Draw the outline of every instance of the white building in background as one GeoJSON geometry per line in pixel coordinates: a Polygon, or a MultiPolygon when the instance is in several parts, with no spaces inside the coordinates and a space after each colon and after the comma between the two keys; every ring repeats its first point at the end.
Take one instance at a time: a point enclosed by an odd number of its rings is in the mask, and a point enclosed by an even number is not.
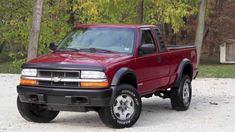
{"type": "Polygon", "coordinates": [[[220,63],[226,63],[230,64],[228,63],[232,64],[234,63],[235,65],[235,40],[233,39],[229,39],[227,40],[222,44],[220,46],[220,63]]]}

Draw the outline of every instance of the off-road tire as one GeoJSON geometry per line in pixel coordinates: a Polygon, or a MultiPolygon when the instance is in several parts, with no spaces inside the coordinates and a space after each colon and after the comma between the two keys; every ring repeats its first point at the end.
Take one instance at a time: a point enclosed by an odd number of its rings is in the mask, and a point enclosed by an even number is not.
{"type": "Polygon", "coordinates": [[[51,121],[58,115],[59,111],[54,111],[48,110],[44,108],[41,107],[43,106],[39,104],[25,103],[20,101],[19,96],[17,99],[17,107],[20,114],[25,120],[32,122],[43,123],[47,123],[51,121]]]}
{"type": "Polygon", "coordinates": [[[188,109],[190,105],[191,101],[192,93],[191,78],[187,75],[184,75],[181,80],[180,83],[179,87],[175,88],[173,88],[172,87],[170,96],[172,108],[175,110],[180,111],[184,111],[188,109]],[[188,87],[188,99],[185,99],[189,101],[184,101],[184,96],[183,98],[184,90],[184,85],[187,85],[188,87]]]}
{"type": "Polygon", "coordinates": [[[99,110],[98,114],[99,113],[100,118],[104,124],[108,126],[108,127],[115,128],[123,128],[130,127],[134,124],[135,124],[139,117],[141,113],[142,104],[140,95],[139,95],[137,91],[133,86],[126,84],[122,84],[118,86],[117,87],[117,92],[116,90],[115,100],[112,106],[108,107],[103,107],[99,110]],[[121,96],[128,96],[129,99],[132,98],[132,101],[130,102],[134,102],[131,104],[135,107],[131,107],[134,108],[134,113],[133,111],[132,116],[128,117],[130,118],[126,120],[120,120],[114,112],[114,105],[117,105],[114,103],[117,103],[116,99],[121,96]]]}

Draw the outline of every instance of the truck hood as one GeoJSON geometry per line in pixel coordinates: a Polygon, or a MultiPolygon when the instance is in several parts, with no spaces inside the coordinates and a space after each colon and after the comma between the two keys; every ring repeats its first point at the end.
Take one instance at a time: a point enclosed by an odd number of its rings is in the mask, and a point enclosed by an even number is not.
{"type": "Polygon", "coordinates": [[[33,64],[47,63],[54,64],[66,64],[79,65],[100,66],[104,66],[104,67],[126,59],[131,57],[132,55],[123,54],[119,53],[99,53],[81,52],[74,52],[68,51],[70,52],[56,52],[50,53],[46,55],[41,56],[30,61],[28,63],[33,64]]]}

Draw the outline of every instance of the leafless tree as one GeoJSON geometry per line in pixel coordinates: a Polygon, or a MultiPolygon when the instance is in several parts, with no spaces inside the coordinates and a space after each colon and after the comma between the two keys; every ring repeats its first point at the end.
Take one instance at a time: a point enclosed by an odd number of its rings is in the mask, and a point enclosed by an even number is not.
{"type": "Polygon", "coordinates": [[[144,20],[143,16],[144,10],[143,12],[144,8],[144,0],[139,0],[137,7],[137,23],[142,24],[143,24],[143,18],[144,20]]]}
{"type": "Polygon", "coordinates": [[[197,66],[199,65],[200,61],[201,52],[203,40],[204,33],[205,23],[205,16],[206,10],[207,0],[201,0],[200,5],[200,7],[198,17],[198,24],[196,33],[195,44],[197,47],[197,54],[198,62],[197,66]]]}
{"type": "Polygon", "coordinates": [[[39,43],[40,30],[41,22],[42,12],[43,0],[35,0],[35,3],[33,11],[33,16],[32,25],[29,38],[29,42],[28,53],[27,60],[30,60],[36,57],[37,57],[38,41],[39,43]]]}

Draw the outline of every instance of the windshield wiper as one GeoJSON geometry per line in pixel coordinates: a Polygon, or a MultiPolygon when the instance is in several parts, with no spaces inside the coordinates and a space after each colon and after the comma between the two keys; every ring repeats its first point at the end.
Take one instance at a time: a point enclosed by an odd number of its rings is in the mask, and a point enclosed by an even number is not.
{"type": "Polygon", "coordinates": [[[79,51],[79,49],[75,48],[67,48],[63,49],[58,49],[58,51],[79,51]]]}
{"type": "Polygon", "coordinates": [[[94,52],[107,53],[119,53],[117,52],[104,49],[96,48],[79,48],[81,49],[73,48],[66,48],[64,49],[59,49],[56,51],[78,51],[91,52],[96,53],[94,52]]]}
{"type": "Polygon", "coordinates": [[[79,51],[83,51],[94,52],[109,53],[117,53],[117,52],[104,49],[96,48],[83,48],[79,49],[79,51]]]}

